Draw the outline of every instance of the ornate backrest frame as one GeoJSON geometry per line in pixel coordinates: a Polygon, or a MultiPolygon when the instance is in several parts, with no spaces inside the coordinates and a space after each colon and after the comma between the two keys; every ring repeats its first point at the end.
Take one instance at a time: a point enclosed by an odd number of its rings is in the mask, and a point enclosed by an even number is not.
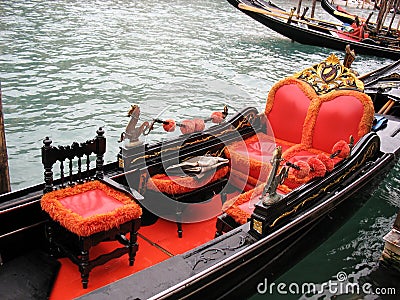
{"type": "Polygon", "coordinates": [[[95,177],[100,179],[104,177],[103,164],[104,166],[104,154],[106,150],[106,139],[104,136],[104,131],[101,127],[96,131],[97,135],[94,139],[81,143],[75,142],[67,146],[60,146],[56,147],[52,146],[52,140],[47,136],[43,141],[42,152],[42,163],[44,166],[44,179],[45,183],[44,188],[44,193],[46,193],[54,190],[53,181],[53,166],[58,160],[60,163],[60,186],[65,188],[66,182],[66,176],[64,170],[64,162],[68,160],[68,184],[72,186],[74,182],[83,182],[85,177],[89,181],[90,171],[90,155],[95,154],[96,156],[95,177]],[[73,174],[73,160],[77,157],[77,173],[73,174]],[[86,156],[86,170],[82,172],[82,158],[86,156]]]}

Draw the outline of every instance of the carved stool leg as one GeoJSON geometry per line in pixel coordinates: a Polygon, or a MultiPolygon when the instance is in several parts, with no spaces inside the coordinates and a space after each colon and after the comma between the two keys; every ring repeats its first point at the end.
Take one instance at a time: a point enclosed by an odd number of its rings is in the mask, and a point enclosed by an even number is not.
{"type": "Polygon", "coordinates": [[[178,230],[177,228],[178,236],[180,238],[182,238],[183,234],[182,224],[181,222],[177,222],[177,226],[178,230]]]}
{"type": "Polygon", "coordinates": [[[136,254],[134,251],[134,247],[135,243],[132,239],[132,238],[134,235],[134,234],[132,231],[130,234],[129,250],[128,255],[129,253],[129,266],[133,266],[135,258],[135,254],[136,254]]]}
{"type": "Polygon", "coordinates": [[[140,219],[138,219],[132,221],[132,227],[130,232],[129,251],[129,265],[132,266],[133,266],[135,259],[136,253],[138,249],[137,238],[137,231],[139,230],[140,226],[140,219]]]}
{"type": "Polygon", "coordinates": [[[80,249],[81,255],[79,263],[79,270],[81,274],[81,279],[83,288],[87,290],[88,285],[88,281],[90,269],[89,264],[89,251],[90,245],[88,246],[86,245],[85,241],[86,240],[81,238],[80,241],[80,249]]]}
{"type": "Polygon", "coordinates": [[[53,233],[53,229],[50,222],[48,222],[45,226],[45,233],[47,237],[47,239],[49,243],[49,251],[51,256],[55,256],[56,252],[56,248],[54,244],[53,233]]]}

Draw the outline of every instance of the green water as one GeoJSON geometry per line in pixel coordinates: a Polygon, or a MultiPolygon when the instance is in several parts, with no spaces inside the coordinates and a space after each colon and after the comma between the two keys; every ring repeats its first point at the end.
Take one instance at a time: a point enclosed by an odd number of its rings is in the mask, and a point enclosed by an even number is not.
{"type": "MultiPolygon", "coordinates": [[[[293,43],[288,39],[273,32],[236,10],[223,0],[131,1],[61,1],[0,1],[0,75],[12,189],[19,189],[42,181],[42,168],[40,160],[40,149],[43,137],[49,136],[59,144],[67,144],[76,138],[92,138],[98,126],[105,127],[108,142],[107,161],[113,161],[119,145],[117,141],[127,122],[125,115],[131,104],[139,104],[144,112],[143,119],[154,117],[164,110],[163,117],[172,117],[178,120],[196,116],[206,117],[227,103],[231,113],[247,106],[254,106],[260,110],[264,109],[266,96],[271,86],[278,80],[324,59],[332,52],[342,58],[343,54],[336,51],[293,43]]],[[[389,230],[400,202],[399,175],[399,163],[389,177],[382,183],[362,209],[319,248],[280,278],[277,282],[311,282],[321,284],[334,277],[340,270],[356,279],[369,274],[375,265],[383,246],[382,236],[389,230]]],[[[386,59],[360,55],[352,66],[361,74],[391,62],[386,59]]],[[[254,298],[300,298],[302,295],[255,295],[254,298]]],[[[147,140],[158,140],[171,137],[156,129],[147,140]]],[[[296,5],[297,1],[274,1],[287,8],[296,5]]],[[[317,7],[317,16],[332,20],[317,7]]],[[[303,5],[309,5],[311,1],[303,1],[303,5]]]]}

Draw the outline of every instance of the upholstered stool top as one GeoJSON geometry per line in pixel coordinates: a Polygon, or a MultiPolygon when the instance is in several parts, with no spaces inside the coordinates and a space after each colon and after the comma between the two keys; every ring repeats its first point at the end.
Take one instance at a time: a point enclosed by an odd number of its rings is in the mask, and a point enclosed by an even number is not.
{"type": "Polygon", "coordinates": [[[189,176],[169,176],[165,174],[157,174],[151,177],[148,182],[147,188],[151,190],[158,191],[171,195],[179,195],[187,193],[223,178],[228,174],[229,170],[229,166],[225,166],[218,169],[214,172],[210,172],[210,176],[207,175],[199,179],[195,177],[189,176]]]}
{"type": "MultiPolygon", "coordinates": [[[[256,203],[260,201],[260,197],[265,187],[266,183],[264,183],[257,186],[253,189],[249,190],[244,193],[240,194],[224,203],[224,204],[221,210],[233,218],[237,224],[243,224],[247,222],[251,215],[254,209],[256,203]]],[[[287,186],[283,185],[278,185],[278,193],[284,195],[291,191],[287,186]]]]}
{"type": "Polygon", "coordinates": [[[88,236],[98,232],[109,230],[131,220],[139,218],[142,213],[141,207],[133,201],[129,195],[115,189],[97,180],[54,191],[45,194],[41,200],[41,208],[46,211],[53,220],[58,222],[64,227],[70,231],[80,236],[88,236]]]}

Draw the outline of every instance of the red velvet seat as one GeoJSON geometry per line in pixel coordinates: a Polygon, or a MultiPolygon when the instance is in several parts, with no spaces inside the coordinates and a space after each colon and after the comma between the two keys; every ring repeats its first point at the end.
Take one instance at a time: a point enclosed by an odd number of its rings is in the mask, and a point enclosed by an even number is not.
{"type": "MultiPolygon", "coordinates": [[[[243,208],[243,204],[252,199],[251,195],[259,193],[259,185],[263,187],[271,167],[270,161],[273,145],[282,147],[282,158],[286,161],[294,162],[299,161],[307,161],[320,155],[326,158],[323,164],[335,164],[342,159],[338,157],[333,159],[327,158],[332,152],[332,148],[339,142],[344,141],[348,142],[351,136],[357,141],[371,130],[374,113],[374,109],[371,99],[361,91],[362,84],[351,71],[341,65],[336,57],[331,55],[326,61],[293,76],[284,79],[275,84],[270,91],[267,100],[265,111],[265,116],[268,121],[266,133],[258,133],[244,141],[236,142],[226,147],[225,154],[231,161],[231,183],[243,190],[249,192],[234,198],[232,202],[224,206],[224,211],[238,223],[245,223],[253,210],[243,208]]],[[[284,194],[316,177],[320,176],[317,171],[312,169],[309,175],[299,179],[290,173],[284,184],[278,187],[278,192],[284,194]]]]}
{"type": "Polygon", "coordinates": [[[94,234],[110,230],[134,219],[140,218],[142,212],[140,206],[134,202],[130,196],[107,185],[96,180],[63,189],[53,191],[45,194],[41,200],[41,206],[43,210],[47,212],[52,219],[74,234],[83,237],[87,237],[94,234]]]}
{"type": "MultiPolygon", "coordinates": [[[[333,147],[340,140],[348,141],[351,135],[356,142],[371,129],[374,111],[371,99],[365,94],[355,90],[336,90],[319,96],[310,84],[294,77],[290,77],[280,81],[272,87],[268,97],[265,112],[269,124],[267,128],[273,132],[276,145],[282,146],[283,153],[282,157],[286,160],[306,160],[321,153],[330,155],[333,147]]],[[[226,154],[231,159],[232,173],[238,172],[250,177],[252,182],[256,180],[264,183],[269,173],[270,166],[269,159],[272,151],[257,151],[253,149],[272,149],[264,145],[267,143],[274,144],[271,131],[268,136],[264,133],[259,133],[243,142],[237,142],[227,147],[226,154]]],[[[255,186],[248,182],[249,186],[255,186]]],[[[308,178],[301,182],[306,182],[308,178]]]]}
{"type": "MultiPolygon", "coordinates": [[[[147,190],[155,192],[160,192],[165,194],[179,202],[183,200],[187,194],[190,198],[192,202],[196,202],[196,195],[191,194],[189,193],[197,191],[201,193],[208,189],[212,189],[214,193],[219,193],[220,188],[212,187],[213,184],[217,183],[227,177],[229,170],[229,166],[222,166],[213,171],[209,172],[211,175],[204,175],[201,179],[190,176],[176,176],[168,175],[163,173],[154,175],[147,181],[147,190]]],[[[176,219],[178,236],[181,237],[183,233],[181,220],[180,217],[182,212],[178,210],[176,213],[177,221],[176,219]]]]}
{"type": "Polygon", "coordinates": [[[195,177],[187,176],[179,177],[181,176],[169,176],[165,174],[156,174],[150,178],[147,184],[147,188],[151,190],[164,193],[171,196],[182,195],[203,187],[207,186],[207,185],[225,177],[226,177],[229,171],[229,166],[225,166],[218,169],[210,176],[205,176],[199,180],[195,177]]]}

